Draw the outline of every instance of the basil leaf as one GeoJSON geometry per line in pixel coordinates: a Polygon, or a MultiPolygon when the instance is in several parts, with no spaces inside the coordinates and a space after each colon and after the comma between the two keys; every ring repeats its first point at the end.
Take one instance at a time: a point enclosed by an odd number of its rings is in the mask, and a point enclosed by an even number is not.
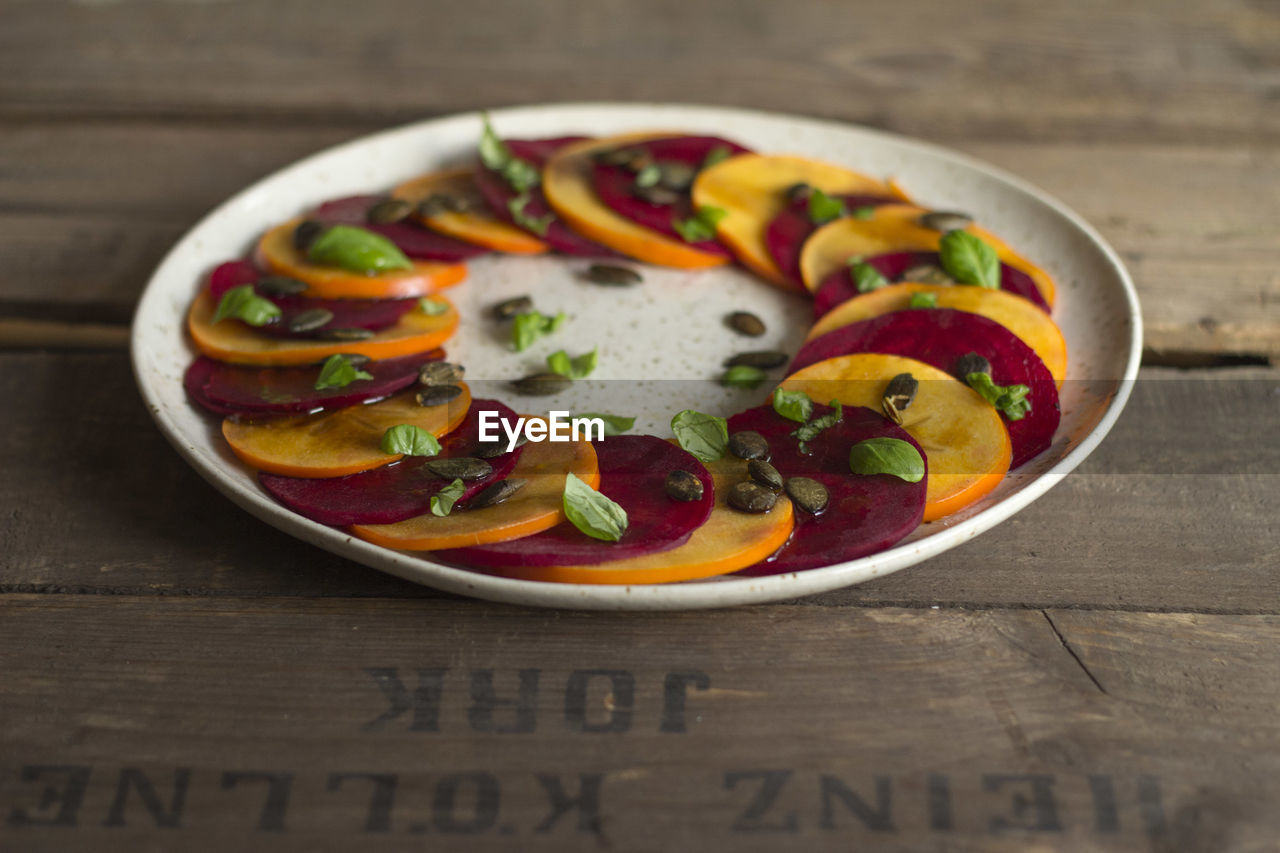
{"type": "Polygon", "coordinates": [[[231,288],[224,293],[214,314],[213,322],[216,323],[229,318],[238,319],[253,327],[260,327],[275,322],[281,315],[281,309],[272,302],[256,294],[253,286],[247,284],[231,288]]]}
{"type": "Polygon", "coordinates": [[[900,439],[885,437],[879,437],[865,440],[854,444],[850,451],[849,465],[852,473],[864,475],[889,474],[910,483],[919,482],[925,476],[925,463],[918,450],[910,443],[900,439]]]}
{"type": "Polygon", "coordinates": [[[720,383],[727,387],[754,389],[760,386],[768,376],[762,369],[747,365],[735,365],[727,370],[720,379],[720,383]]]}
{"type": "Polygon", "coordinates": [[[701,413],[694,410],[684,410],[673,417],[671,424],[674,435],[682,448],[703,462],[712,462],[722,457],[727,447],[728,439],[727,423],[724,418],[701,413]]]}
{"type": "Polygon", "coordinates": [[[561,312],[554,316],[545,315],[535,311],[517,315],[514,319],[512,329],[512,338],[514,347],[517,352],[524,351],[537,340],[556,331],[567,319],[567,315],[561,312]]]}
{"type": "Polygon", "coordinates": [[[628,528],[627,512],[616,503],[589,486],[573,474],[567,473],[563,497],[563,506],[566,517],[578,530],[590,537],[605,541],[619,541],[628,528]]]}
{"type": "Polygon", "coordinates": [[[910,298],[908,307],[912,309],[933,308],[937,307],[937,293],[925,291],[913,293],[910,298]]]}
{"type": "Polygon", "coordinates": [[[440,445],[435,436],[418,426],[409,424],[400,424],[387,429],[380,442],[380,447],[383,452],[389,454],[400,454],[410,456],[436,456],[440,451],[440,445]]]}
{"type": "Polygon", "coordinates": [[[985,400],[991,404],[1009,420],[1014,421],[1020,420],[1031,411],[1031,402],[1027,399],[1030,390],[1028,386],[1022,384],[1003,386],[996,385],[989,374],[980,372],[971,372],[965,377],[967,384],[980,394],[985,400]]]}
{"type": "Polygon", "coordinates": [[[781,416],[790,420],[805,423],[812,416],[813,402],[804,392],[787,391],[778,387],[774,392],[772,402],[775,412],[781,416]]]}
{"type": "Polygon", "coordinates": [[[447,302],[439,301],[426,297],[422,297],[419,301],[418,310],[422,313],[429,316],[439,316],[448,312],[450,306],[447,302]]]}
{"type": "Polygon", "coordinates": [[[732,155],[730,149],[726,146],[721,145],[713,148],[708,152],[701,164],[700,169],[707,169],[727,159],[732,155]]]}
{"type": "Polygon", "coordinates": [[[850,273],[858,293],[867,293],[879,288],[887,286],[890,282],[872,265],[863,261],[858,261],[851,264],[850,273]]]}
{"type": "Polygon", "coordinates": [[[334,225],[325,230],[311,245],[306,256],[311,263],[338,267],[349,271],[371,275],[390,271],[412,269],[412,263],[392,241],[380,235],[360,227],[345,225],[334,225]]]}
{"type": "Polygon", "coordinates": [[[838,218],[842,218],[848,214],[847,208],[842,200],[829,196],[815,186],[811,190],[808,200],[807,212],[811,223],[818,225],[824,224],[838,218]]]}
{"type": "Polygon", "coordinates": [[[635,185],[639,187],[649,187],[654,186],[658,183],[662,176],[662,168],[655,163],[650,163],[640,169],[635,178],[635,185]]]}
{"type": "Polygon", "coordinates": [[[673,219],[671,224],[684,241],[691,243],[705,241],[714,239],[716,234],[716,225],[728,215],[728,211],[720,207],[705,205],[698,208],[690,218],[683,220],[673,219]]]}
{"type": "Polygon", "coordinates": [[[1000,289],[1000,262],[995,249],[979,237],[967,231],[954,230],[945,233],[940,242],[940,258],[944,270],[959,283],[980,286],[991,289],[1000,289]]]}
{"type": "Polygon", "coordinates": [[[371,374],[356,367],[348,357],[342,354],[336,354],[329,357],[322,365],[319,375],[314,384],[314,390],[324,390],[330,388],[343,388],[357,380],[368,380],[374,378],[371,374]]]}
{"type": "Polygon", "coordinates": [[[437,517],[447,517],[455,504],[465,491],[465,485],[461,479],[456,479],[430,498],[430,512],[437,517]]]}
{"type": "Polygon", "coordinates": [[[509,200],[507,205],[515,223],[540,237],[545,236],[550,224],[555,221],[555,214],[550,212],[541,217],[534,217],[527,215],[524,211],[525,206],[531,201],[531,196],[526,192],[509,200]]]}
{"type": "Polygon", "coordinates": [[[536,166],[514,155],[509,148],[495,133],[486,114],[482,114],[483,127],[478,149],[481,160],[485,167],[500,174],[512,189],[518,193],[523,193],[540,183],[540,173],[536,166]]]}
{"type": "Polygon", "coordinates": [[[636,418],[632,417],[600,413],[585,413],[575,416],[579,418],[602,420],[604,427],[604,436],[609,437],[622,434],[633,428],[636,418]]]}
{"type": "Polygon", "coordinates": [[[792,432],[791,436],[799,440],[799,451],[804,455],[809,455],[807,443],[815,438],[823,431],[841,422],[843,418],[843,408],[841,402],[833,399],[828,404],[833,411],[807,422],[792,432]]]}
{"type": "Polygon", "coordinates": [[[581,379],[591,374],[598,365],[598,347],[589,352],[576,357],[570,357],[565,350],[560,350],[547,357],[547,364],[550,371],[572,379],[581,379]]]}
{"type": "Polygon", "coordinates": [[[852,218],[860,220],[868,220],[874,217],[876,206],[860,206],[853,209],[849,214],[852,218]]]}

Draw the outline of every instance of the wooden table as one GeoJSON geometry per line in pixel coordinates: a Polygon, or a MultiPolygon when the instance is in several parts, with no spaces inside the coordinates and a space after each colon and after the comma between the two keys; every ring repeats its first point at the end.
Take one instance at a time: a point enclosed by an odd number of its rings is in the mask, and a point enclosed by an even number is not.
{"type": "Polygon", "coordinates": [[[0,1],[0,726],[0,850],[614,849],[1275,850],[1280,832],[1280,372],[1280,69],[1280,7],[1270,0],[1049,4],[915,0],[893,3],[637,0],[91,3],[0,1]],[[1020,174],[1084,213],[1121,252],[1139,284],[1148,332],[1144,374],[1120,423],[1092,459],[1032,507],[972,543],[884,580],[804,600],[721,612],[616,615],[533,611],[446,596],[348,563],[278,533],[230,505],[183,464],[151,424],[130,380],[126,324],[143,283],[167,246],[223,197],[297,157],[384,126],[463,109],[568,100],[680,100],[786,110],[869,124],[951,145],[1020,174]]]}

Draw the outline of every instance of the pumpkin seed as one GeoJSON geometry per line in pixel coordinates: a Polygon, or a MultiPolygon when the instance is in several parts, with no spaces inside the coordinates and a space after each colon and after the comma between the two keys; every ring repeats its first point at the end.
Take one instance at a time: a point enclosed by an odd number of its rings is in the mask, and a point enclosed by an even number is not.
{"type": "Polygon", "coordinates": [[[444,213],[452,211],[454,201],[453,197],[440,193],[433,193],[427,198],[420,202],[418,206],[418,214],[423,217],[429,217],[438,216],[444,213]]]}
{"type": "Polygon", "coordinates": [[[434,361],[423,364],[419,371],[419,383],[426,386],[439,385],[453,385],[461,381],[465,373],[465,368],[461,365],[443,361],[434,361]]]}
{"type": "Polygon", "coordinates": [[[527,481],[519,478],[508,478],[488,485],[475,494],[466,504],[466,509],[480,509],[499,504],[505,501],[523,488],[527,481]]]}
{"type": "Polygon", "coordinates": [[[428,385],[416,394],[415,398],[420,406],[429,407],[444,405],[460,396],[463,388],[452,384],[428,385]]]}
{"type": "Polygon", "coordinates": [[[289,331],[298,334],[315,331],[326,325],[334,319],[334,314],[329,310],[322,308],[313,308],[302,312],[291,318],[288,324],[289,331]]]}
{"type": "Polygon", "coordinates": [[[742,459],[769,459],[771,454],[768,442],[763,435],[755,431],[738,431],[729,436],[727,447],[730,452],[742,459]]]}
{"type": "Polygon", "coordinates": [[[962,212],[948,211],[931,211],[922,215],[919,220],[921,226],[943,233],[964,228],[973,223],[972,217],[962,212]]]}
{"type": "Polygon", "coordinates": [[[491,316],[498,321],[504,321],[509,320],[520,314],[529,313],[533,307],[532,299],[527,295],[522,295],[498,303],[492,306],[490,310],[491,316]]]}
{"type": "Polygon", "coordinates": [[[911,374],[903,372],[893,377],[888,384],[882,397],[881,404],[882,410],[886,417],[900,425],[903,421],[902,414],[912,403],[918,390],[919,383],[911,374]]]}
{"type": "Polygon", "coordinates": [[[808,183],[800,182],[790,186],[783,192],[789,201],[796,202],[807,200],[812,192],[812,188],[808,183]]]}
{"type": "Polygon", "coordinates": [[[367,221],[372,224],[389,224],[402,221],[414,212],[414,205],[410,202],[403,199],[389,198],[376,203],[367,211],[366,216],[367,221]]]}
{"type": "Polygon", "coordinates": [[[372,359],[366,355],[354,353],[345,353],[340,355],[353,366],[359,367],[369,363],[372,359]]]}
{"type": "Polygon", "coordinates": [[[943,285],[952,285],[957,282],[940,267],[932,264],[920,264],[907,269],[898,277],[898,281],[943,285]]]}
{"type": "Polygon", "coordinates": [[[762,336],[766,331],[766,325],[757,315],[743,311],[737,311],[729,314],[726,318],[726,322],[731,328],[740,333],[748,336],[757,337],[762,336]]]}
{"type": "Polygon", "coordinates": [[[762,351],[748,351],[737,354],[724,362],[724,367],[746,366],[766,370],[774,369],[785,365],[790,358],[787,354],[779,351],[769,350],[762,351]]]}
{"type": "Polygon", "coordinates": [[[606,264],[593,264],[586,270],[585,278],[593,283],[609,286],[626,286],[640,283],[643,279],[639,272],[628,267],[606,264]]]}
{"type": "Polygon", "coordinates": [[[255,287],[258,292],[267,296],[287,296],[298,295],[308,290],[308,285],[304,282],[285,276],[272,275],[261,278],[255,283],[255,287]]]}
{"type": "Polygon", "coordinates": [[[461,213],[469,211],[483,205],[483,201],[478,195],[472,194],[463,194],[465,195],[447,196],[446,201],[447,208],[450,212],[461,213]]]}
{"type": "Polygon", "coordinates": [[[956,360],[954,372],[963,382],[970,373],[978,373],[991,374],[991,365],[988,359],[975,352],[970,352],[956,360]]]}
{"type": "Polygon", "coordinates": [[[699,500],[703,497],[704,489],[702,482],[691,472],[681,469],[677,469],[670,472],[664,482],[664,490],[667,495],[674,500],[684,502],[699,500]]]}
{"type": "Polygon", "coordinates": [[[559,393],[567,389],[572,383],[572,378],[555,373],[545,372],[530,375],[517,380],[512,383],[516,393],[529,396],[546,396],[559,393]]]}
{"type": "Polygon", "coordinates": [[[373,338],[375,333],[371,330],[362,328],[332,328],[319,330],[314,337],[324,340],[341,341],[361,341],[373,338]]]}
{"type": "Polygon", "coordinates": [[[727,499],[730,506],[741,511],[756,514],[768,512],[775,506],[777,499],[777,494],[769,489],[749,480],[735,484],[731,489],[727,499]]]}
{"type": "Polygon", "coordinates": [[[774,466],[762,459],[752,459],[748,462],[747,469],[748,475],[753,481],[774,491],[780,491],[784,485],[782,476],[774,466]]]}
{"type": "Polygon", "coordinates": [[[464,481],[473,481],[481,479],[492,473],[492,466],[484,460],[473,457],[448,457],[431,459],[424,463],[424,467],[434,475],[449,480],[460,479],[464,481]]]}
{"type": "Polygon", "coordinates": [[[604,150],[594,155],[594,160],[603,165],[619,167],[628,167],[635,160],[645,154],[641,149],[627,147],[604,150]]]}
{"type": "Polygon", "coordinates": [[[695,168],[683,162],[667,161],[659,164],[660,171],[659,184],[668,189],[679,192],[685,192],[690,188],[696,174],[695,168]]]}
{"type": "Polygon", "coordinates": [[[631,191],[634,196],[651,204],[662,206],[669,206],[677,203],[683,197],[677,192],[659,184],[644,186],[633,185],[631,191]]]}
{"type": "Polygon", "coordinates": [[[312,220],[303,220],[295,229],[293,233],[293,246],[299,252],[305,254],[318,237],[326,230],[326,226],[319,222],[312,220]]]}
{"type": "MultiPolygon", "coordinates": [[[[508,441],[504,439],[494,439],[496,440],[478,442],[472,455],[485,459],[495,458],[508,452],[508,441]]],[[[516,445],[512,450],[521,447],[529,441],[527,437],[522,431],[517,437],[516,445]]]]}
{"type": "Polygon", "coordinates": [[[806,511],[816,515],[821,513],[826,508],[829,501],[829,493],[827,489],[822,483],[807,477],[794,477],[787,480],[785,484],[785,492],[797,506],[806,511]]]}

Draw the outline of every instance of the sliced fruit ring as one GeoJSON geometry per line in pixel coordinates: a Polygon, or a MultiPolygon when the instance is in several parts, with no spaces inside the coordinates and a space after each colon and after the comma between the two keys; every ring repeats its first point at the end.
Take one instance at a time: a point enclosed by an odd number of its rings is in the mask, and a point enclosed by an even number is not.
{"type": "Polygon", "coordinates": [[[462,167],[426,174],[400,185],[393,190],[392,196],[419,204],[434,196],[459,200],[466,206],[464,210],[455,210],[442,206],[433,212],[427,213],[420,208],[416,216],[424,225],[439,232],[495,251],[512,254],[540,254],[549,251],[549,245],[524,231],[494,216],[475,184],[472,167],[462,167]]]}
{"type": "MultiPolygon", "coordinates": [[[[834,221],[815,231],[804,244],[800,261],[801,272],[805,286],[811,291],[817,291],[833,273],[847,270],[850,258],[870,259],[877,256],[905,252],[937,252],[943,234],[921,224],[920,217],[928,211],[913,205],[899,204],[876,207],[867,218],[847,218],[834,221]]],[[[1041,269],[1020,256],[998,237],[972,223],[965,230],[979,237],[993,247],[1003,264],[1012,267],[1030,277],[1046,307],[1052,307],[1056,289],[1051,278],[1041,269]]]]}
{"type": "Polygon", "coordinates": [[[525,480],[525,485],[505,502],[480,509],[456,511],[443,518],[427,513],[390,525],[357,525],[350,528],[354,534],[374,544],[401,550],[433,550],[466,547],[527,537],[551,528],[564,521],[563,494],[566,475],[570,472],[594,488],[600,481],[595,449],[589,441],[556,442],[543,441],[528,444],[509,478],[525,480]]]}
{"type": "Polygon", "coordinates": [[[286,476],[307,478],[338,477],[378,467],[402,458],[400,454],[386,454],[379,447],[384,434],[391,427],[403,424],[414,425],[436,436],[446,435],[463,421],[470,407],[471,397],[466,385],[461,385],[463,393],[446,404],[426,407],[418,405],[412,392],[405,392],[377,403],[349,407],[321,414],[252,422],[229,418],[223,421],[222,431],[231,448],[242,461],[257,470],[286,476]]]}
{"type": "MultiPolygon", "coordinates": [[[[767,226],[765,234],[765,242],[770,255],[779,269],[798,290],[804,285],[800,265],[800,259],[804,244],[820,226],[814,223],[808,198],[802,197],[789,201],[767,226]]],[[[842,205],[847,214],[852,215],[855,211],[887,204],[898,204],[905,200],[894,195],[872,195],[843,194],[830,197],[842,205]]]]}
{"type": "Polygon", "coordinates": [[[669,551],[589,565],[532,567],[528,566],[501,570],[501,574],[522,579],[549,582],[632,585],[684,581],[732,573],[766,559],[786,543],[794,528],[795,518],[791,502],[782,496],[770,511],[759,514],[745,513],[729,506],[726,499],[730,489],[745,477],[745,462],[731,456],[705,465],[714,480],[715,504],[706,522],[695,530],[685,543],[669,551]]]}
{"type": "Polygon", "coordinates": [[[806,343],[843,326],[895,311],[909,310],[912,295],[918,293],[933,293],[936,299],[936,307],[951,308],[988,317],[1008,329],[1036,352],[1060,388],[1066,375],[1067,355],[1065,340],[1060,330],[1047,314],[1026,300],[1003,291],[975,287],[902,283],[883,287],[846,301],[825,315],[811,327],[806,343]]]}
{"type": "MultiPolygon", "coordinates": [[[[209,357],[230,363],[270,366],[292,366],[318,363],[332,355],[342,353],[362,355],[375,360],[424,353],[439,347],[452,336],[459,322],[459,315],[451,303],[446,313],[430,316],[416,310],[409,311],[395,325],[377,332],[369,339],[354,341],[326,341],[310,339],[288,339],[266,336],[236,319],[227,319],[213,323],[216,305],[208,291],[203,289],[193,302],[187,318],[188,330],[197,349],[209,357]]],[[[448,303],[442,297],[436,296],[435,301],[448,303]]]]}
{"type": "Polygon", "coordinates": [[[600,139],[586,140],[566,147],[558,152],[548,161],[543,173],[543,191],[552,208],[571,227],[595,241],[625,255],[658,265],[688,269],[720,266],[730,262],[725,255],[705,252],[680,240],[639,224],[621,215],[605,204],[596,194],[593,177],[597,153],[669,136],[661,133],[634,133],[600,139]]]}
{"type": "Polygon", "coordinates": [[[410,270],[371,275],[365,275],[309,262],[294,246],[293,233],[301,219],[295,219],[267,231],[259,242],[255,256],[257,263],[270,271],[305,282],[308,286],[307,296],[328,299],[388,299],[423,296],[460,283],[466,278],[466,268],[464,264],[433,261],[416,261],[410,270]]]}
{"type": "Polygon", "coordinates": [[[767,227],[788,205],[786,189],[803,182],[830,195],[857,194],[861,195],[892,196],[893,192],[885,183],[836,165],[798,157],[745,154],[733,157],[701,171],[694,182],[692,196],[695,208],[714,207],[727,211],[716,227],[719,240],[731,249],[740,262],[773,284],[792,290],[800,289],[776,264],[766,242],[767,227]]]}
{"type": "Polygon", "coordinates": [[[332,200],[324,203],[308,214],[307,218],[328,225],[342,224],[359,226],[391,240],[408,258],[452,263],[461,262],[485,254],[486,248],[429,229],[415,219],[383,223],[369,222],[369,214],[373,207],[386,200],[387,196],[373,195],[357,195],[332,200]]]}
{"type": "Polygon", "coordinates": [[[914,359],[884,354],[857,354],[820,361],[786,378],[780,387],[792,391],[803,391],[816,402],[835,399],[848,406],[860,406],[879,410],[888,381],[900,373],[910,373],[919,383],[915,399],[903,413],[903,427],[923,449],[929,462],[923,521],[936,520],[968,506],[994,489],[1007,473],[1011,459],[1011,442],[998,412],[969,387],[941,370],[914,359]]]}

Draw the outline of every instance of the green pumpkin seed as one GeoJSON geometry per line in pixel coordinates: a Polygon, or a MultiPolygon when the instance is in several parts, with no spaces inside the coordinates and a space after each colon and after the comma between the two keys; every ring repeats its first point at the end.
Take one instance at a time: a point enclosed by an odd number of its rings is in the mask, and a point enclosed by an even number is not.
{"type": "Polygon", "coordinates": [[[416,394],[415,398],[420,406],[429,407],[444,405],[459,397],[462,393],[462,388],[452,384],[436,384],[427,386],[416,394]]]}
{"type": "Polygon", "coordinates": [[[697,476],[687,470],[677,469],[669,473],[664,482],[664,490],[667,495],[674,500],[684,502],[694,501],[703,498],[704,488],[702,483],[697,476]]]}
{"type": "Polygon", "coordinates": [[[744,335],[755,337],[762,336],[767,330],[765,323],[756,315],[746,311],[737,311],[729,314],[726,318],[726,323],[734,330],[744,335]]]}
{"type": "Polygon", "coordinates": [[[735,484],[730,490],[727,500],[730,506],[741,511],[756,514],[768,512],[775,506],[777,499],[777,494],[771,490],[751,481],[746,481],[735,484]]]}
{"type": "Polygon", "coordinates": [[[739,353],[724,362],[725,367],[745,366],[765,370],[771,370],[785,365],[789,359],[789,355],[780,351],[767,350],[763,351],[751,351],[739,353]]]}
{"type": "Polygon", "coordinates": [[[975,352],[970,352],[956,360],[954,373],[964,382],[968,375],[974,373],[981,373],[990,375],[992,369],[989,360],[975,352]]]}
{"type": "Polygon", "coordinates": [[[784,192],[785,197],[790,201],[795,202],[803,201],[807,200],[812,193],[812,188],[808,183],[801,182],[789,186],[784,192]]]}
{"type": "Polygon", "coordinates": [[[965,228],[973,222],[972,217],[962,212],[948,211],[931,211],[922,215],[918,221],[923,227],[943,233],[965,228]]]}
{"type": "Polygon", "coordinates": [[[424,463],[424,467],[434,475],[449,480],[460,479],[464,481],[475,481],[490,475],[492,471],[492,466],[484,460],[473,457],[446,457],[430,459],[424,463]]]}
{"type": "Polygon", "coordinates": [[[499,504],[507,500],[524,487],[527,481],[519,478],[508,478],[488,485],[475,494],[466,504],[466,510],[481,509],[499,504]]]}
{"type": "Polygon", "coordinates": [[[593,264],[587,270],[585,274],[586,279],[592,283],[609,286],[627,286],[640,283],[643,279],[639,272],[628,267],[606,264],[593,264]]]}
{"type": "Polygon", "coordinates": [[[602,165],[618,167],[629,167],[631,163],[646,154],[641,149],[624,147],[611,149],[599,152],[594,155],[594,160],[602,165]]]}
{"type": "Polygon", "coordinates": [[[898,277],[897,281],[941,285],[955,285],[955,280],[940,267],[932,264],[919,264],[906,270],[898,277]]]}
{"type": "Polygon", "coordinates": [[[304,282],[285,276],[272,275],[261,278],[255,284],[255,289],[261,294],[267,296],[290,296],[302,294],[308,289],[308,285],[304,282]]]}
{"type": "Polygon", "coordinates": [[[822,483],[807,477],[794,477],[787,480],[785,484],[785,492],[798,507],[812,514],[820,514],[827,507],[829,500],[829,493],[827,489],[822,483]]]}
{"type": "Polygon", "coordinates": [[[358,367],[368,364],[372,359],[366,355],[354,353],[347,353],[345,354],[341,354],[346,361],[353,366],[358,367]]]}
{"type": "Polygon", "coordinates": [[[315,331],[326,325],[334,319],[334,315],[331,311],[321,308],[314,308],[302,312],[291,318],[288,324],[289,331],[298,334],[315,331]]]}
{"type": "Polygon", "coordinates": [[[548,396],[562,392],[572,385],[573,379],[557,373],[544,372],[530,375],[517,380],[512,383],[516,393],[528,396],[548,396]]]}
{"type": "Polygon", "coordinates": [[[919,383],[911,374],[903,372],[893,377],[888,384],[882,396],[881,405],[884,415],[900,426],[903,421],[902,414],[912,403],[918,390],[919,383]]]}
{"type": "Polygon", "coordinates": [[[443,361],[434,361],[423,364],[419,371],[419,383],[425,386],[440,385],[454,385],[461,381],[465,373],[465,368],[461,365],[443,361]]]}
{"type": "Polygon", "coordinates": [[[653,205],[668,206],[676,204],[682,197],[680,193],[658,184],[650,186],[633,186],[631,191],[634,196],[653,205]]]}
{"type": "Polygon", "coordinates": [[[729,451],[739,458],[744,459],[769,459],[771,454],[768,442],[763,435],[755,431],[738,431],[729,436],[727,447],[729,451]]]}
{"type": "Polygon", "coordinates": [[[389,198],[376,203],[367,211],[366,216],[367,221],[372,224],[389,224],[399,222],[410,216],[414,210],[414,205],[407,200],[395,198],[389,198]]]}
{"type": "Polygon", "coordinates": [[[372,338],[375,334],[372,330],[361,328],[331,328],[321,330],[314,336],[318,339],[336,341],[363,341],[372,338]]]}
{"type": "Polygon", "coordinates": [[[294,248],[299,252],[305,255],[319,236],[326,230],[326,226],[319,222],[312,220],[304,220],[294,229],[292,241],[294,248]]]}
{"type": "Polygon", "coordinates": [[[758,458],[749,460],[747,467],[748,476],[755,482],[774,491],[780,491],[783,487],[783,478],[774,466],[767,461],[758,458]]]}
{"type": "Polygon", "coordinates": [[[434,193],[420,202],[418,206],[418,214],[425,218],[436,216],[453,211],[453,197],[440,193],[434,193]]]}
{"type": "Polygon", "coordinates": [[[521,295],[495,304],[490,309],[491,316],[498,321],[504,321],[512,319],[518,315],[529,313],[533,308],[532,298],[527,295],[521,295]]]}
{"type": "MultiPolygon", "coordinates": [[[[508,440],[504,439],[478,442],[472,454],[473,456],[484,459],[491,459],[503,455],[508,452],[508,440]]],[[[518,436],[513,450],[522,446],[528,442],[527,436],[522,432],[518,436]]]]}
{"type": "Polygon", "coordinates": [[[674,191],[683,193],[691,187],[696,174],[695,168],[682,162],[666,161],[659,164],[660,173],[658,182],[661,186],[674,191]]]}

